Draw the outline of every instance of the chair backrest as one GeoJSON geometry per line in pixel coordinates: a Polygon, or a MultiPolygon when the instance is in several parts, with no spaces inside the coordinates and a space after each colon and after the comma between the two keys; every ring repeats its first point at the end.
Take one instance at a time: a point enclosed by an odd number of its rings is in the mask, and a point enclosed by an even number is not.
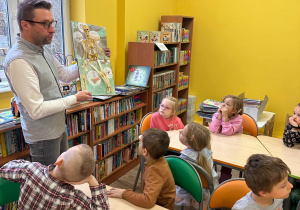
{"type": "Polygon", "coordinates": [[[249,115],[244,113],[243,115],[242,113],[243,123],[243,130],[251,134],[252,136],[257,137],[259,133],[257,124],[255,120],[249,115]]]}
{"type": "Polygon", "coordinates": [[[146,129],[150,128],[150,126],[151,118],[153,114],[154,113],[150,112],[146,114],[141,121],[141,133],[140,131],[141,135],[146,129]]]}
{"type": "Polygon", "coordinates": [[[11,182],[7,180],[0,178],[0,206],[14,201],[18,201],[20,192],[20,183],[17,183],[11,182]]]}
{"type": "Polygon", "coordinates": [[[189,161],[194,167],[197,171],[200,177],[202,184],[203,187],[207,189],[209,189],[210,193],[211,195],[214,189],[213,181],[212,178],[205,169],[200,166],[196,163],[192,161],[189,161]]]}
{"type": "Polygon", "coordinates": [[[285,125],[286,127],[289,123],[289,118],[293,116],[288,114],[287,113],[285,125]]]}
{"type": "Polygon", "coordinates": [[[196,201],[200,203],[199,207],[200,206],[202,206],[202,198],[203,200],[202,191],[202,185],[201,180],[196,170],[190,163],[190,162],[178,156],[174,156],[170,155],[172,156],[167,156],[165,157],[168,163],[173,175],[175,182],[176,185],[184,189],[192,195],[196,201]]]}
{"type": "Polygon", "coordinates": [[[232,208],[235,203],[249,192],[251,191],[246,184],[245,180],[242,178],[238,178],[234,179],[230,179],[222,183],[215,189],[210,198],[209,201],[208,205],[209,209],[222,208],[232,208]]]}

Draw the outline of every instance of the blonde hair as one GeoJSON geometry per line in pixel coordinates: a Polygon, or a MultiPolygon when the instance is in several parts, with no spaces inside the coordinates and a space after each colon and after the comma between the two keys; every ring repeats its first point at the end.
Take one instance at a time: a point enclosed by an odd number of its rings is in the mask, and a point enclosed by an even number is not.
{"type": "Polygon", "coordinates": [[[69,152],[67,151],[63,157],[63,166],[61,170],[62,177],[67,181],[72,182],[77,182],[91,175],[95,169],[95,162],[94,154],[90,146],[86,144],[79,144],[81,145],[76,145],[77,149],[76,151],[69,152]]]}
{"type": "Polygon", "coordinates": [[[235,116],[239,115],[237,114],[242,115],[243,113],[243,100],[240,98],[236,96],[232,95],[226,95],[228,96],[224,96],[222,100],[223,103],[225,99],[230,98],[232,99],[233,103],[233,110],[236,110],[236,113],[233,115],[235,116]]]}
{"type": "Polygon", "coordinates": [[[193,122],[192,122],[187,125],[188,126],[187,135],[186,133],[187,142],[194,150],[198,151],[198,155],[197,164],[204,168],[212,178],[212,170],[210,164],[206,158],[202,155],[201,151],[205,148],[211,149],[211,138],[209,130],[203,126],[197,123],[193,122]]]}
{"type": "Polygon", "coordinates": [[[177,98],[170,96],[165,98],[161,101],[166,100],[171,100],[169,101],[173,102],[173,107],[172,108],[173,110],[172,114],[176,116],[177,115],[178,103],[179,103],[177,98]]]}

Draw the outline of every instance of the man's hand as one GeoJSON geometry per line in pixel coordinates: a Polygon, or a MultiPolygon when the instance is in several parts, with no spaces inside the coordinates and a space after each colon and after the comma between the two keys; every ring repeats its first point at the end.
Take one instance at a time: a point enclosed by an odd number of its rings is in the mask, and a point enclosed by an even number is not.
{"type": "Polygon", "coordinates": [[[76,94],[75,94],[77,101],[78,102],[85,101],[92,98],[91,92],[85,91],[80,91],[76,94]]]}
{"type": "Polygon", "coordinates": [[[122,198],[122,193],[126,190],[124,189],[116,188],[112,188],[108,191],[107,192],[107,196],[109,197],[122,198]]]}
{"type": "Polygon", "coordinates": [[[104,51],[105,51],[105,55],[108,57],[112,56],[111,55],[111,53],[110,48],[105,48],[104,51]]]}

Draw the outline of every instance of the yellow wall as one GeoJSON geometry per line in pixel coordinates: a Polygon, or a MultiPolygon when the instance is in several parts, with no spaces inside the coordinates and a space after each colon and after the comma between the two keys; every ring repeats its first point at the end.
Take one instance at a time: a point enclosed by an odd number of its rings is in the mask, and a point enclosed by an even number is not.
{"type": "Polygon", "coordinates": [[[0,109],[2,109],[10,107],[10,103],[12,96],[13,98],[13,93],[11,92],[8,92],[4,93],[0,93],[0,109]]]}
{"type": "Polygon", "coordinates": [[[298,78],[300,67],[300,1],[294,0],[285,2],[276,0],[267,0],[263,1],[257,0],[249,1],[233,0],[229,1],[217,0],[208,1],[191,0],[187,3],[178,3],[178,14],[194,16],[194,30],[191,65],[190,90],[190,94],[197,96],[197,106],[204,100],[208,98],[215,99],[221,99],[222,96],[229,94],[238,94],[244,91],[246,92],[246,97],[257,99],[263,99],[266,93],[269,97],[269,101],[265,109],[276,113],[275,122],[275,126],[273,136],[282,138],[284,127],[285,117],[287,113],[293,113],[294,106],[299,102],[299,82],[298,78]]]}

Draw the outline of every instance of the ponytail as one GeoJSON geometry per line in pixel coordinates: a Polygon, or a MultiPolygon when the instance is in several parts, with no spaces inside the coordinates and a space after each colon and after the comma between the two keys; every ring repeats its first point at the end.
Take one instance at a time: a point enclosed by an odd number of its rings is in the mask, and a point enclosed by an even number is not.
{"type": "Polygon", "coordinates": [[[199,154],[198,157],[197,164],[203,168],[211,177],[213,180],[212,174],[212,170],[210,165],[207,159],[203,156],[201,152],[197,153],[199,154]]]}

